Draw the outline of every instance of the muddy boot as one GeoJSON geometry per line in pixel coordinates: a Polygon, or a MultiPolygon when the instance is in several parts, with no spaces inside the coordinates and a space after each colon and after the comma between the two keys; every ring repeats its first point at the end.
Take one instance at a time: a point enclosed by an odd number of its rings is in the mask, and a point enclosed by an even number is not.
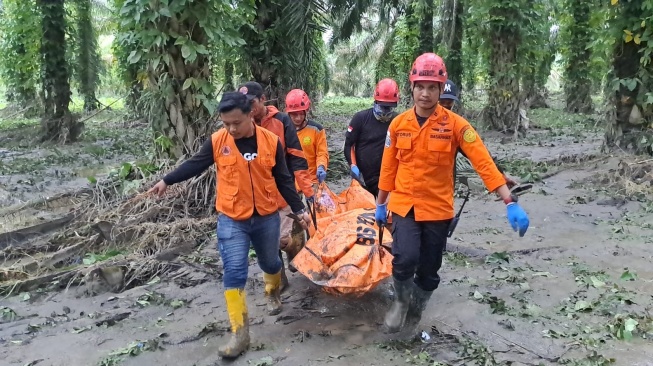
{"type": "Polygon", "coordinates": [[[282,309],[282,306],[280,296],[281,275],[284,271],[283,272],[283,268],[279,273],[275,274],[269,274],[265,273],[263,274],[265,285],[265,295],[267,302],[267,309],[268,315],[276,315],[280,313],[282,309]]]}
{"type": "Polygon", "coordinates": [[[280,290],[279,288],[280,293],[286,290],[286,289],[289,285],[289,283],[285,270],[285,266],[283,256],[283,251],[281,250],[279,251],[279,255],[281,262],[282,266],[281,267],[281,277],[280,290]]]}
{"type": "Polygon", "coordinates": [[[411,300],[407,315],[406,322],[407,326],[417,326],[421,320],[422,314],[426,307],[430,298],[432,297],[433,291],[425,291],[418,287],[419,286],[414,286],[411,300]]]}
{"type": "Polygon", "coordinates": [[[221,357],[228,358],[233,358],[237,357],[244,352],[248,348],[250,343],[248,314],[244,289],[230,289],[225,291],[225,296],[228,314],[231,326],[231,337],[227,343],[219,348],[218,352],[221,357]]]}
{"type": "Polygon", "coordinates": [[[389,310],[386,314],[384,324],[389,333],[394,333],[399,331],[403,327],[411,299],[411,294],[413,290],[413,278],[403,281],[394,280],[394,301],[389,310]]]}

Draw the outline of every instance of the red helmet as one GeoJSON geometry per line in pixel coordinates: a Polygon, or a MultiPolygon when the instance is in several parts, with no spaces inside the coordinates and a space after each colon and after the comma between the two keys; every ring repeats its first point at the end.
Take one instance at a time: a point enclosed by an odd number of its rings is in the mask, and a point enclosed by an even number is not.
{"type": "Polygon", "coordinates": [[[397,83],[391,79],[387,78],[379,81],[376,86],[374,94],[374,100],[378,102],[394,103],[398,103],[399,97],[399,89],[397,83]]]}
{"type": "Polygon", "coordinates": [[[310,107],[311,102],[307,94],[303,90],[299,89],[293,89],[286,95],[285,102],[286,109],[285,110],[286,113],[305,111],[307,111],[310,107]]]}
{"type": "Polygon", "coordinates": [[[433,53],[424,53],[416,58],[413,64],[409,77],[409,82],[414,83],[420,81],[428,81],[432,82],[445,83],[448,78],[445,64],[441,57],[433,53]]]}

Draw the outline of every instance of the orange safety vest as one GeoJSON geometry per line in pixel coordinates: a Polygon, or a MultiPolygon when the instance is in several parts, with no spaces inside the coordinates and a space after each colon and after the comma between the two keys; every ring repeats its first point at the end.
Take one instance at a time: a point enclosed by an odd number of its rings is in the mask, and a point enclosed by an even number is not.
{"type": "Polygon", "coordinates": [[[276,163],[275,158],[279,139],[275,134],[256,125],[255,130],[257,145],[257,157],[248,162],[241,154],[236,146],[234,138],[228,133],[226,129],[222,129],[212,134],[213,155],[216,166],[216,210],[235,220],[246,220],[252,216],[255,208],[259,215],[272,214],[278,210],[277,199],[277,188],[275,180],[272,174],[272,170],[276,163]]]}
{"type": "Polygon", "coordinates": [[[434,112],[420,128],[413,108],[397,116],[389,126],[383,157],[378,187],[382,190],[391,192],[387,209],[404,217],[413,207],[416,221],[425,221],[446,220],[454,217],[454,186],[453,171],[456,154],[459,146],[467,156],[489,191],[493,191],[507,182],[497,168],[481,139],[468,121],[456,114],[438,105],[434,112]]]}

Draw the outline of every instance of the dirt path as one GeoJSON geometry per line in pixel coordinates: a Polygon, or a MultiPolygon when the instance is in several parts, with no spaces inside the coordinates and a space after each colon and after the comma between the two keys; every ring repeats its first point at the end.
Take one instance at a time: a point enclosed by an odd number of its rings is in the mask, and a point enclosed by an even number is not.
{"type": "MultiPolygon", "coordinates": [[[[504,208],[488,196],[477,194],[467,207],[450,245],[441,274],[443,282],[431,301],[418,328],[390,336],[379,331],[383,316],[391,301],[391,288],[387,282],[361,298],[341,298],[326,294],[300,274],[290,275],[290,288],[283,294],[284,310],[279,316],[265,316],[261,272],[252,261],[247,289],[252,341],[251,350],[232,363],[217,358],[217,347],[226,340],[227,321],[220,279],[220,266],[189,265],[153,284],[140,286],[118,294],[105,293],[92,297],[77,297],[76,287],[62,292],[33,291],[0,300],[4,317],[0,327],[0,359],[7,365],[351,365],[460,364],[515,365],[608,365],[608,358],[616,358],[615,365],[653,365],[653,348],[643,336],[650,338],[653,324],[645,310],[651,306],[653,291],[650,246],[653,241],[649,223],[653,220],[653,209],[645,203],[612,204],[600,185],[586,185],[587,180],[617,166],[619,158],[606,159],[562,172],[536,184],[532,193],[522,196],[523,206],[531,217],[531,226],[525,238],[519,238],[506,223],[504,208]],[[415,335],[428,334],[429,340],[410,341],[415,335]],[[10,308],[19,318],[11,319],[10,308]]],[[[503,142],[489,134],[485,140],[497,155],[552,162],[562,156],[599,154],[600,140],[598,135],[587,135],[579,142],[542,133],[519,143],[503,142]]],[[[195,255],[204,258],[217,258],[214,242],[195,255]]]]}

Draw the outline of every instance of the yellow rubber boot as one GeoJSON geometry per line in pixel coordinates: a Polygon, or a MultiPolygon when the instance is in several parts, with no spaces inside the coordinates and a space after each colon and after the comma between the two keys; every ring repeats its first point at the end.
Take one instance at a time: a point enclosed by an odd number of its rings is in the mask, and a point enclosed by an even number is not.
{"type": "Polygon", "coordinates": [[[264,280],[265,284],[265,296],[267,300],[267,307],[268,315],[276,315],[280,313],[282,309],[280,294],[281,274],[282,270],[276,274],[271,274],[263,273],[264,280]]]}
{"type": "Polygon", "coordinates": [[[227,289],[224,294],[226,301],[227,309],[232,331],[231,337],[227,344],[220,347],[218,352],[221,357],[230,358],[236,358],[248,348],[250,343],[248,314],[244,289],[227,289]]]}

